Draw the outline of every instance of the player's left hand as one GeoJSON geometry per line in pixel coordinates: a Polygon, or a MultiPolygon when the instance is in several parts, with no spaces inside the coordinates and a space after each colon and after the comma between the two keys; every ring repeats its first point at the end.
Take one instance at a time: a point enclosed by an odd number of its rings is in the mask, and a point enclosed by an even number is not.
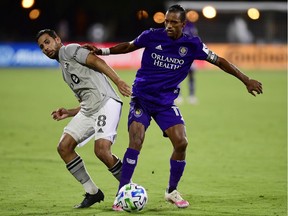
{"type": "Polygon", "coordinates": [[[246,87],[249,93],[253,95],[254,96],[256,96],[255,91],[258,94],[262,94],[263,92],[262,87],[262,83],[256,80],[250,79],[246,85],[246,87]]]}
{"type": "Polygon", "coordinates": [[[63,108],[59,108],[59,109],[52,111],[51,115],[53,119],[57,121],[62,120],[68,117],[69,117],[69,113],[67,109],[63,108]]]}

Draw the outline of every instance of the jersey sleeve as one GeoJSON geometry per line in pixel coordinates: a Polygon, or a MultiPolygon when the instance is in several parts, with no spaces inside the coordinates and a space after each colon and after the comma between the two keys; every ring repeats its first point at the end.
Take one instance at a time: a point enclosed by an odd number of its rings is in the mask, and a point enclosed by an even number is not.
{"type": "Polygon", "coordinates": [[[82,64],[86,64],[86,61],[88,54],[91,52],[87,49],[83,48],[78,44],[70,44],[66,46],[65,51],[66,55],[70,58],[72,58],[76,60],[78,62],[82,64]]]}
{"type": "Polygon", "coordinates": [[[212,51],[204,44],[203,45],[203,49],[207,54],[207,58],[205,60],[213,64],[215,64],[218,58],[217,54],[212,51]]]}
{"type": "Polygon", "coordinates": [[[151,30],[146,30],[144,31],[133,41],[134,45],[140,48],[142,48],[146,46],[146,45],[149,41],[149,37],[151,30]]]}
{"type": "Polygon", "coordinates": [[[195,49],[197,49],[196,53],[197,53],[196,59],[201,60],[205,60],[209,62],[214,64],[217,60],[218,56],[212,51],[202,42],[200,38],[197,38],[198,42],[196,47],[198,47],[195,49]]]}

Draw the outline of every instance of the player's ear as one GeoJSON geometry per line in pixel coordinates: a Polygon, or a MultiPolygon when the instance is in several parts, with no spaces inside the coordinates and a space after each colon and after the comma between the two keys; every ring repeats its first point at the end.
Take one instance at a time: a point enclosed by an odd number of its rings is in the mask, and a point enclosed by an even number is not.
{"type": "Polygon", "coordinates": [[[184,28],[187,23],[187,21],[185,20],[182,25],[182,28],[184,28]]]}
{"type": "Polygon", "coordinates": [[[61,38],[60,37],[56,37],[55,40],[57,43],[61,43],[61,38]]]}

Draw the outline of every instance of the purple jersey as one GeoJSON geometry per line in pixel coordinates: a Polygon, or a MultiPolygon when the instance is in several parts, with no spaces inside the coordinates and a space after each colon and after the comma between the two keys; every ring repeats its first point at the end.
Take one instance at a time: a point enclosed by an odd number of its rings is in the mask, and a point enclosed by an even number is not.
{"type": "Polygon", "coordinates": [[[187,22],[184,27],[183,29],[183,33],[189,36],[196,36],[198,35],[198,31],[194,24],[194,23],[187,21],[187,22]]]}
{"type": "Polygon", "coordinates": [[[158,29],[152,29],[144,31],[141,35],[136,38],[133,43],[138,47],[145,48],[143,54],[140,68],[137,72],[135,80],[133,84],[133,97],[139,98],[145,102],[156,104],[162,106],[170,106],[174,103],[174,99],[179,95],[179,84],[185,79],[188,74],[189,69],[192,63],[195,59],[202,60],[206,60],[210,52],[206,46],[201,41],[199,37],[192,37],[185,35],[176,40],[174,40],[167,36],[166,30],[163,27],[158,29]]]}

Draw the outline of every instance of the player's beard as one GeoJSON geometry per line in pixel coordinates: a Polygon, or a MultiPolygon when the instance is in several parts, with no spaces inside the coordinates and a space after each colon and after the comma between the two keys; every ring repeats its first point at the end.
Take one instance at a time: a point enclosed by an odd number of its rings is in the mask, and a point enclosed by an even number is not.
{"type": "Polygon", "coordinates": [[[46,55],[51,59],[56,59],[57,61],[58,58],[59,50],[54,50],[56,51],[50,51],[49,54],[51,53],[51,55],[46,55]],[[52,52],[53,52],[53,53],[52,54],[52,52]]]}

